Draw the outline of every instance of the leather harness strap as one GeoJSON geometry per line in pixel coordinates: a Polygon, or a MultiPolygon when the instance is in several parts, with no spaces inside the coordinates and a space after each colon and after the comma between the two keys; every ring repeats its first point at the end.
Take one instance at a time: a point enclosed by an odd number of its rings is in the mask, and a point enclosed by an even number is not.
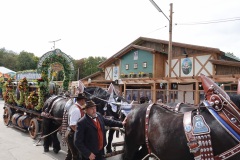
{"type": "Polygon", "coordinates": [[[191,153],[195,154],[194,155],[195,160],[214,160],[214,157],[212,145],[210,133],[210,129],[207,125],[204,119],[201,115],[196,115],[196,118],[194,115],[194,123],[196,124],[192,124],[192,111],[188,112],[185,112],[184,115],[183,121],[185,133],[186,137],[188,141],[188,145],[191,153]],[[199,130],[200,132],[197,131],[199,130]]]}
{"type": "Polygon", "coordinates": [[[180,105],[183,103],[179,102],[175,107],[174,111],[177,112],[179,112],[180,108],[180,105]]]}
{"type": "Polygon", "coordinates": [[[207,96],[207,99],[209,103],[212,107],[227,124],[231,126],[233,130],[235,130],[239,135],[240,133],[240,110],[230,101],[229,101],[220,94],[215,94],[213,92],[211,96],[207,96]]]}
{"type": "Polygon", "coordinates": [[[183,123],[184,125],[185,134],[188,141],[188,145],[191,153],[195,154],[194,155],[195,160],[224,160],[229,158],[239,153],[240,151],[240,143],[232,148],[219,155],[214,156],[213,151],[210,133],[203,134],[199,135],[195,135],[193,132],[194,128],[192,124],[192,111],[184,113],[183,123]]]}
{"type": "Polygon", "coordinates": [[[240,152],[240,142],[239,144],[232,148],[221,154],[216,156],[214,160],[224,160],[229,158],[235,155],[240,152]]]}
{"type": "Polygon", "coordinates": [[[150,153],[151,155],[151,150],[149,146],[148,135],[149,120],[149,116],[151,108],[153,104],[154,103],[151,104],[147,107],[145,121],[145,140],[149,155],[150,153]]]}

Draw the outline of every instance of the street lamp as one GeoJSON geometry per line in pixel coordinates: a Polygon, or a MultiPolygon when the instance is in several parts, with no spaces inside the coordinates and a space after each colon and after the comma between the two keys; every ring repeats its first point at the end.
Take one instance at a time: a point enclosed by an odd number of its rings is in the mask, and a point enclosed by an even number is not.
{"type": "Polygon", "coordinates": [[[170,14],[169,18],[167,17],[159,7],[153,0],[149,0],[155,8],[165,16],[169,22],[169,39],[168,54],[168,79],[169,77],[168,84],[168,93],[167,91],[168,97],[168,102],[170,102],[170,93],[169,91],[171,88],[170,82],[172,66],[171,64],[172,56],[172,9],[173,5],[174,4],[170,3],[170,14]]]}
{"type": "Polygon", "coordinates": [[[167,17],[159,7],[153,0],[149,0],[157,10],[163,14],[167,19],[169,22],[169,39],[168,54],[168,63],[169,69],[168,76],[170,79],[171,75],[171,67],[172,51],[172,8],[173,4],[171,2],[170,5],[170,14],[169,18],[167,17]]]}

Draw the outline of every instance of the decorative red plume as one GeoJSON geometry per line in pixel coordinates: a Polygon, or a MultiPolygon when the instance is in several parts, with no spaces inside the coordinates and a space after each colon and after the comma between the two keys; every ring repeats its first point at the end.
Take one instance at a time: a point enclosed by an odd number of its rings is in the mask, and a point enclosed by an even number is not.
{"type": "Polygon", "coordinates": [[[211,88],[212,87],[213,87],[215,92],[218,92],[228,100],[230,100],[230,98],[228,94],[220,87],[211,79],[210,78],[205,76],[206,75],[200,74],[202,82],[202,85],[204,89],[205,95],[207,95],[207,94],[211,88]]]}

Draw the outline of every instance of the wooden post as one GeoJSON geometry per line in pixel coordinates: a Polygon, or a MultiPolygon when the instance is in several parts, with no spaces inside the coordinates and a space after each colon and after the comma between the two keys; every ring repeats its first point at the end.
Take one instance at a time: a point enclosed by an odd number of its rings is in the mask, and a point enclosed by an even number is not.
{"type": "Polygon", "coordinates": [[[151,91],[152,89],[152,98],[154,99],[152,99],[154,104],[155,102],[156,104],[156,83],[154,81],[151,91]]]}
{"type": "Polygon", "coordinates": [[[172,64],[171,66],[172,54],[172,11],[173,5],[174,4],[170,3],[170,14],[169,18],[170,16],[169,23],[169,38],[168,53],[168,70],[169,68],[168,77],[169,77],[168,84],[168,93],[167,91],[168,100],[167,100],[169,104],[171,101],[170,93],[171,85],[170,80],[171,76],[172,64]]]}
{"type": "Polygon", "coordinates": [[[196,105],[200,103],[200,95],[199,88],[199,84],[198,80],[195,84],[195,88],[194,101],[194,105],[196,105]]]}
{"type": "Polygon", "coordinates": [[[124,82],[124,98],[126,98],[127,100],[126,93],[126,82],[124,82]]]}

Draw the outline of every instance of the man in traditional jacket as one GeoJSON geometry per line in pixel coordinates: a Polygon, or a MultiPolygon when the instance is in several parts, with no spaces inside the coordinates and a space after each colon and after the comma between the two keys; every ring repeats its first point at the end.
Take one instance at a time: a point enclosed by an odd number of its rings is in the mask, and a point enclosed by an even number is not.
{"type": "Polygon", "coordinates": [[[96,104],[92,101],[88,101],[86,102],[85,113],[86,113],[83,118],[80,119],[77,124],[77,128],[75,134],[74,143],[78,150],[82,153],[83,159],[84,160],[103,160],[104,150],[104,148],[106,144],[106,135],[105,124],[106,126],[115,127],[123,127],[123,126],[126,122],[117,121],[109,119],[104,118],[102,115],[96,112],[96,104]]]}

